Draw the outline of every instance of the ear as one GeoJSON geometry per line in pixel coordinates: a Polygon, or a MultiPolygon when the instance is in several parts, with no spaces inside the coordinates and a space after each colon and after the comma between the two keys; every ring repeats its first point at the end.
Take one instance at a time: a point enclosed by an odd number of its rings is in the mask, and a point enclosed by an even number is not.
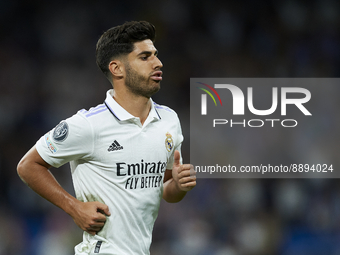
{"type": "Polygon", "coordinates": [[[123,63],[119,60],[114,60],[109,63],[109,69],[113,77],[122,78],[123,76],[124,67],[123,63]]]}

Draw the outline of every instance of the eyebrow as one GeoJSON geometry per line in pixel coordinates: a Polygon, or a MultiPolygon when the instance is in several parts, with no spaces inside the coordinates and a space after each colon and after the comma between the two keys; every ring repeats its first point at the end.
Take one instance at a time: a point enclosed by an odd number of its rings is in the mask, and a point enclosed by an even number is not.
{"type": "MultiPolygon", "coordinates": [[[[147,55],[152,55],[152,52],[150,51],[142,51],[144,52],[139,52],[141,53],[137,54],[137,56],[144,55],[144,54],[147,55]]],[[[154,54],[155,55],[157,56],[158,54],[158,50],[156,50],[154,54]]]]}

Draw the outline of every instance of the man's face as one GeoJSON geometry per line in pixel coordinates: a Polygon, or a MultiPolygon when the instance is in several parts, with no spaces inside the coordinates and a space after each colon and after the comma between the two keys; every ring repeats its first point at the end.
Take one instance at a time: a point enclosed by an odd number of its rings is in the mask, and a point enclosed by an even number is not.
{"type": "Polygon", "coordinates": [[[135,48],[132,52],[127,55],[127,61],[124,61],[125,69],[125,84],[130,91],[135,94],[143,96],[149,98],[154,94],[160,89],[160,82],[162,79],[162,73],[159,69],[163,66],[160,60],[158,59],[157,54],[158,53],[151,40],[148,39],[140,42],[137,42],[134,44],[135,48]]]}

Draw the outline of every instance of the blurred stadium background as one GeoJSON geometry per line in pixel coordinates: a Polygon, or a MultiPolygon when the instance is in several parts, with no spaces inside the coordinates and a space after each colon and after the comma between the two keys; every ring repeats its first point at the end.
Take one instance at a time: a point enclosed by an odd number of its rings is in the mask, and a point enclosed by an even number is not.
{"type": "MultiPolygon", "coordinates": [[[[16,172],[16,165],[25,152],[44,134],[58,123],[81,109],[102,103],[110,85],[96,66],[94,54],[96,41],[103,32],[111,27],[129,20],[147,20],[155,24],[157,29],[156,46],[163,64],[164,78],[161,91],[154,97],[155,101],[169,106],[178,112],[186,139],[183,148],[184,160],[189,163],[189,77],[339,77],[340,45],[340,2],[335,0],[269,0],[219,1],[212,0],[116,1],[48,1],[0,0],[0,255],[73,255],[73,246],[81,241],[82,234],[69,216],[37,195],[23,184],[16,172]]],[[[340,186],[338,180],[324,179],[212,179],[199,181],[198,186],[179,204],[169,204],[162,202],[159,216],[156,222],[151,250],[151,255],[336,255],[340,254],[340,186]]],[[[73,190],[69,166],[51,170],[63,187],[73,194],[73,190]]],[[[338,149],[334,145],[328,146],[321,140],[314,143],[317,148],[328,148],[322,153],[338,149]]],[[[327,139],[339,140],[339,133],[322,131],[327,139]]],[[[330,120],[331,125],[340,125],[331,121],[333,116],[325,112],[325,119],[330,120]]],[[[295,140],[297,148],[303,147],[302,141],[295,140]]]]}

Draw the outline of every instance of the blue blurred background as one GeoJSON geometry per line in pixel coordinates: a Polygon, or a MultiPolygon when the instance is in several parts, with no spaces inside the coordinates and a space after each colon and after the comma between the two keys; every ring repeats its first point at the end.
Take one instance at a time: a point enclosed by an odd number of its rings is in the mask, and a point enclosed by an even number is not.
{"type": "MultiPolygon", "coordinates": [[[[0,0],[0,255],[73,255],[73,246],[81,241],[82,233],[67,214],[35,194],[17,177],[16,166],[20,159],[34,144],[39,138],[58,123],[83,108],[88,108],[103,102],[110,85],[95,64],[95,45],[100,35],[109,28],[130,20],[148,20],[158,28],[156,44],[164,71],[161,91],[153,98],[158,103],[168,105],[179,113],[185,138],[183,152],[185,162],[189,162],[189,91],[190,77],[339,77],[340,45],[340,2],[335,0],[299,0],[277,1],[271,0],[219,1],[212,0],[116,1],[84,1],[0,0]]],[[[200,179],[197,187],[179,204],[168,204],[163,202],[155,225],[151,255],[272,255],[340,255],[340,186],[337,179],[200,179]]],[[[74,194],[68,165],[51,171],[64,188],[74,194]]],[[[321,141],[315,141],[315,147],[333,151],[338,148],[328,146],[321,141]]],[[[338,132],[325,132],[326,138],[340,141],[338,132]]],[[[334,118],[325,111],[325,120],[334,118]]],[[[334,125],[340,126],[339,121],[333,121],[334,125]]]]}

